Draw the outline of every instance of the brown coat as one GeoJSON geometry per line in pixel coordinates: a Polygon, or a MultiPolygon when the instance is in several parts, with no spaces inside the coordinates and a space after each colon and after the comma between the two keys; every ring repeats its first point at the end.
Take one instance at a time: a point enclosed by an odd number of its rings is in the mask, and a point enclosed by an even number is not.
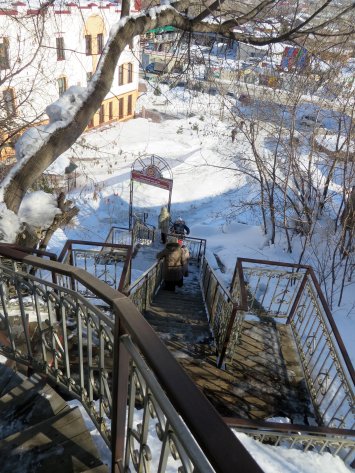
{"type": "Polygon", "coordinates": [[[163,258],[163,277],[165,281],[170,282],[175,282],[180,281],[183,277],[185,271],[184,267],[186,260],[180,244],[176,243],[169,242],[162,251],[155,256],[159,259],[163,258]]]}

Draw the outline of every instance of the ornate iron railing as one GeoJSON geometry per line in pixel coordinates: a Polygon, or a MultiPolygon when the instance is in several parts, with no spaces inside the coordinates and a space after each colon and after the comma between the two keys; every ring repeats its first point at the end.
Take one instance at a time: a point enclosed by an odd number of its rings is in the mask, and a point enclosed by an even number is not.
{"type": "Polygon", "coordinates": [[[114,226],[116,227],[111,227],[111,228],[105,242],[106,243],[125,245],[133,245],[133,230],[130,230],[126,228],[118,227],[114,226]]]}
{"type": "Polygon", "coordinates": [[[312,268],[307,266],[238,258],[238,262],[232,283],[231,292],[238,299],[243,292],[241,285],[245,281],[249,309],[248,313],[254,314],[260,317],[280,317],[281,322],[287,317],[286,323],[290,324],[317,420],[319,425],[351,430],[355,428],[355,371],[312,268]],[[241,263],[248,263],[248,267],[243,267],[241,263]]]}
{"type": "Polygon", "coordinates": [[[0,255],[14,262],[14,269],[0,264],[0,286],[2,333],[9,342],[9,346],[0,343],[0,353],[41,373],[81,402],[112,452],[112,471],[127,471],[131,461],[136,471],[148,473],[153,468],[160,473],[165,473],[169,452],[180,461],[180,471],[231,473],[246,471],[261,473],[260,468],[234,435],[128,298],[105,283],[80,268],[28,255],[13,249],[0,246],[0,255]],[[63,277],[77,281],[109,306],[114,314],[115,320],[104,314],[77,292],[16,269],[16,263],[54,273],[58,280],[63,277]],[[14,298],[18,299],[18,315],[23,324],[24,342],[12,332],[7,302],[14,298]],[[155,418],[157,437],[161,442],[160,455],[156,458],[152,457],[147,440],[148,427],[155,418]],[[36,336],[31,339],[28,335],[25,302],[26,297],[32,301],[38,326],[36,336]],[[144,407],[139,411],[142,421],[134,428],[134,405],[144,407]],[[98,398],[98,409],[95,408],[94,398],[98,398]],[[111,420],[111,430],[106,423],[107,418],[111,420]],[[127,421],[127,395],[129,402],[127,421]],[[75,324],[75,331],[69,328],[75,324]],[[73,343],[75,350],[69,348],[73,343]]]}
{"type": "Polygon", "coordinates": [[[152,225],[146,223],[138,218],[135,218],[133,229],[129,229],[120,227],[112,227],[105,242],[106,243],[125,245],[130,245],[133,247],[138,243],[155,242],[155,232],[156,228],[152,225]]]}
{"type": "Polygon", "coordinates": [[[183,244],[189,249],[190,259],[197,260],[199,262],[202,257],[206,252],[206,240],[187,236],[182,237],[179,235],[170,232],[167,236],[167,241],[171,241],[171,238],[176,237],[183,240],[183,244]]]}
{"type": "MultiPolygon", "coordinates": [[[[302,267],[296,268],[291,265],[285,268],[280,265],[276,264],[279,268],[275,269],[274,263],[270,263],[270,267],[259,266],[243,267],[243,275],[247,297],[248,309],[249,314],[260,316],[264,316],[282,318],[287,318],[306,270],[302,267]]],[[[231,293],[237,300],[241,300],[242,291],[240,286],[241,282],[239,271],[235,271],[231,288],[231,293]]],[[[238,262],[247,260],[238,258],[238,262]]],[[[259,262],[263,265],[267,262],[259,262]]]]}
{"type": "Polygon", "coordinates": [[[156,228],[153,226],[142,221],[143,220],[136,219],[134,224],[133,231],[134,240],[134,244],[139,243],[147,243],[154,242],[155,240],[155,232],[156,228]]]}
{"type": "MultiPolygon", "coordinates": [[[[132,247],[127,245],[71,240],[68,239],[59,257],[59,261],[75,267],[84,269],[114,288],[119,291],[122,292],[129,287],[131,280],[131,267],[132,247]]],[[[65,287],[69,287],[73,290],[77,291],[86,297],[97,298],[92,292],[90,292],[77,281],[72,281],[69,286],[69,278],[61,278],[61,284],[65,287]]]]}
{"type": "Polygon", "coordinates": [[[140,313],[144,313],[146,311],[153,299],[162,282],[162,275],[163,261],[157,261],[144,273],[124,292],[129,298],[135,306],[139,311],[140,313]]]}
{"type": "Polygon", "coordinates": [[[349,464],[353,461],[355,452],[355,431],[350,430],[319,427],[293,424],[284,424],[246,419],[224,418],[227,424],[231,427],[233,431],[244,433],[256,440],[270,445],[287,447],[289,449],[302,447],[303,452],[312,451],[321,454],[324,452],[329,452],[334,456],[338,455],[343,459],[344,463],[349,464]]]}
{"type": "Polygon", "coordinates": [[[216,345],[218,356],[218,367],[221,367],[225,360],[229,361],[233,358],[238,342],[244,320],[244,312],[247,308],[245,296],[244,299],[244,305],[239,305],[222,283],[218,277],[205,256],[203,256],[201,268],[201,282],[203,295],[216,345]]]}

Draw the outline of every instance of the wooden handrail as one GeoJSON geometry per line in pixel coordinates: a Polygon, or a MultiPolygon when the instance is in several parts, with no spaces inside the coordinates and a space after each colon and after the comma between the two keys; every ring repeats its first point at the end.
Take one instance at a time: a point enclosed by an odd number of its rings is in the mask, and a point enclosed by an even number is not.
{"type": "Polygon", "coordinates": [[[222,419],[214,408],[170,352],[154,331],[150,325],[126,296],[115,290],[105,283],[82,269],[58,262],[50,261],[33,256],[29,256],[22,252],[11,248],[0,246],[0,255],[72,278],[79,282],[108,304],[115,312],[115,326],[114,359],[116,363],[113,370],[113,397],[112,436],[113,456],[117,459],[115,450],[116,446],[117,418],[121,419],[121,423],[125,422],[126,403],[117,403],[120,396],[125,399],[124,392],[119,390],[118,381],[129,367],[125,365],[128,358],[123,354],[119,355],[119,337],[124,333],[128,333],[138,348],[174,407],[184,421],[199,445],[204,454],[217,473],[241,473],[247,471],[253,473],[263,473],[260,467],[222,419]],[[121,367],[117,362],[121,363],[126,362],[121,367]]]}

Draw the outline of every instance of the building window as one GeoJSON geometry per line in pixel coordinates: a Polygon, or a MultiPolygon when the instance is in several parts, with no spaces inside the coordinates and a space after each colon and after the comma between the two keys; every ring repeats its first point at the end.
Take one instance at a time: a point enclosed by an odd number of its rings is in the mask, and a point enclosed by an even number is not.
{"type": "Polygon", "coordinates": [[[112,120],[113,118],[113,103],[111,102],[109,102],[109,120],[112,120]]]}
{"type": "Polygon", "coordinates": [[[127,113],[128,115],[132,114],[132,95],[130,95],[129,94],[128,99],[127,113]]]}
{"type": "Polygon", "coordinates": [[[85,41],[86,55],[92,55],[92,46],[91,35],[85,35],[85,41]]]}
{"type": "Polygon", "coordinates": [[[56,42],[57,58],[58,62],[59,60],[63,60],[65,59],[64,46],[64,38],[60,37],[62,38],[56,38],[56,42]]]}
{"type": "Polygon", "coordinates": [[[133,81],[133,65],[132,63],[128,63],[128,83],[132,83],[133,81]]]}
{"type": "Polygon", "coordinates": [[[119,66],[119,77],[118,84],[119,86],[123,85],[123,65],[121,66],[119,66]]]}
{"type": "Polygon", "coordinates": [[[119,119],[122,119],[124,115],[124,98],[120,98],[119,101],[119,119]]]}
{"type": "Polygon", "coordinates": [[[101,104],[99,111],[99,123],[103,123],[105,121],[104,118],[105,114],[104,113],[104,104],[101,104]]]}
{"type": "Polygon", "coordinates": [[[103,40],[103,34],[98,34],[97,37],[97,53],[100,54],[102,53],[104,45],[103,40]]]}
{"type": "Polygon", "coordinates": [[[7,69],[10,67],[9,62],[9,42],[8,38],[0,38],[0,69],[3,70],[7,69]]]}
{"type": "Polygon", "coordinates": [[[59,95],[61,96],[67,89],[66,78],[64,77],[62,77],[58,79],[59,91],[59,95]]]}
{"type": "Polygon", "coordinates": [[[88,85],[92,77],[92,72],[87,72],[86,75],[87,83],[88,85]]]}
{"type": "Polygon", "coordinates": [[[6,113],[8,118],[13,117],[17,115],[16,108],[14,90],[11,88],[9,88],[3,91],[4,106],[6,111],[6,113]]]}
{"type": "Polygon", "coordinates": [[[94,118],[92,118],[88,125],[88,128],[90,128],[94,126],[94,118]]]}

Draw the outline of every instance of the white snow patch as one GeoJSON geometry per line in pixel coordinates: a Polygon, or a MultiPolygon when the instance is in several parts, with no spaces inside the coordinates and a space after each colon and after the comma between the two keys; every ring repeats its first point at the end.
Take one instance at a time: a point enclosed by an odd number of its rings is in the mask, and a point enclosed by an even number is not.
{"type": "Polygon", "coordinates": [[[35,227],[40,227],[44,229],[48,228],[56,215],[61,213],[61,210],[57,207],[57,203],[53,195],[42,191],[37,191],[30,194],[27,194],[22,201],[18,216],[21,222],[25,222],[35,227]]]}
{"type": "Polygon", "coordinates": [[[324,453],[321,455],[316,452],[305,452],[294,449],[291,450],[287,447],[266,445],[252,439],[245,434],[238,432],[234,432],[237,437],[263,470],[266,473],[323,473],[348,473],[352,470],[346,466],[340,457],[334,457],[329,453],[324,453]]]}
{"type": "Polygon", "coordinates": [[[54,174],[61,175],[65,173],[65,169],[71,164],[69,159],[64,155],[61,155],[48,167],[44,173],[47,174],[54,174]]]}
{"type": "Polygon", "coordinates": [[[6,205],[4,203],[0,203],[0,241],[8,243],[14,243],[16,239],[17,234],[21,227],[21,223],[17,215],[12,211],[7,209],[6,205]]]}

